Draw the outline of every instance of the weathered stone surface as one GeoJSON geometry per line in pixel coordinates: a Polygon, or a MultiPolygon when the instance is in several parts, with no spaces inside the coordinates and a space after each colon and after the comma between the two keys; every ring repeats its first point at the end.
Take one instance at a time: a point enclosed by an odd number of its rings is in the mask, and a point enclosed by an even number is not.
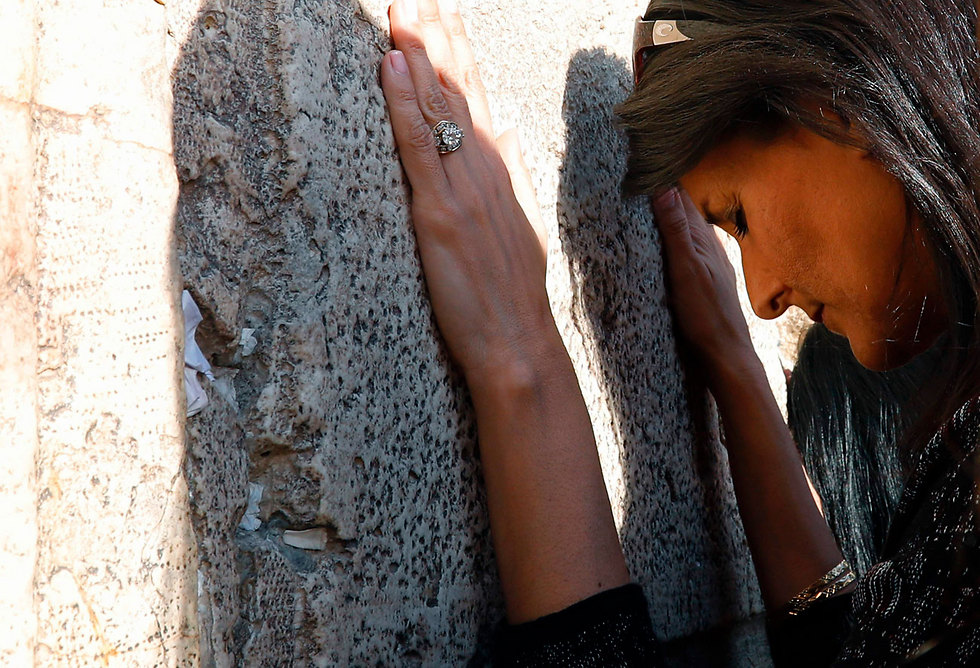
{"type": "Polygon", "coordinates": [[[2,355],[4,460],[0,484],[11,533],[4,532],[0,661],[5,665],[177,666],[197,664],[196,542],[191,531],[182,465],[184,448],[180,364],[180,321],[173,247],[173,220],[177,189],[170,144],[172,102],[167,81],[165,10],[156,3],[107,2],[3,3],[3,46],[18,49],[0,71],[0,111],[3,115],[1,241],[4,260],[1,306],[4,321],[2,355]]]}
{"type": "MultiPolygon", "coordinates": [[[[0,500],[9,514],[0,543],[0,663],[7,665],[479,665],[502,611],[482,492],[475,427],[466,392],[449,364],[432,320],[408,214],[408,193],[388,125],[376,69],[388,44],[382,0],[208,0],[11,2],[0,5],[0,41],[13,56],[0,59],[0,317],[12,324],[0,330],[1,438],[10,451],[0,466],[0,500]],[[216,369],[208,408],[184,428],[178,297],[184,282],[206,315],[197,337],[216,369]],[[262,486],[258,530],[240,529],[250,484],[262,486]],[[307,550],[282,540],[286,531],[307,531],[307,550]],[[240,345],[246,327],[257,342],[254,351],[240,345]]],[[[655,627],[678,666],[698,659],[767,666],[758,618],[761,606],[712,413],[700,392],[685,389],[664,299],[658,237],[645,204],[618,197],[625,147],[610,110],[629,90],[628,53],[635,6],[582,2],[470,2],[463,6],[500,128],[518,122],[550,235],[549,291],[594,421],[611,500],[634,576],[647,590],[655,627]]],[[[753,333],[779,388],[774,329],[760,326],[753,333]]]]}
{"type": "Polygon", "coordinates": [[[0,505],[6,512],[4,531],[0,535],[0,635],[0,663],[7,665],[24,665],[33,648],[34,626],[32,579],[36,557],[37,532],[34,467],[38,443],[37,426],[35,362],[37,357],[36,332],[34,328],[36,275],[34,251],[33,222],[28,209],[32,154],[30,143],[30,118],[27,106],[0,100],[0,125],[8,130],[0,138],[0,202],[3,224],[0,233],[0,323],[0,386],[6,389],[0,394],[0,442],[4,447],[4,455],[0,464],[0,505]]]}
{"type": "Polygon", "coordinates": [[[37,357],[37,335],[34,324],[37,305],[36,224],[31,210],[33,155],[28,81],[33,78],[33,45],[21,35],[31,35],[33,5],[26,2],[9,2],[0,7],[0,42],[16,47],[10,57],[0,59],[0,149],[0,331],[0,419],[0,446],[4,449],[0,464],[0,505],[4,510],[4,527],[0,535],[0,666],[30,666],[36,626],[34,610],[33,581],[37,542],[37,518],[34,468],[38,445],[35,361],[37,357]]]}
{"type": "MultiPolygon", "coordinates": [[[[387,663],[450,665],[476,659],[501,614],[481,487],[473,419],[465,391],[446,359],[429,311],[407,210],[407,192],[386,118],[376,70],[388,43],[384,2],[268,2],[206,0],[194,15],[183,2],[170,2],[171,32],[184,38],[174,53],[175,149],[181,189],[178,212],[180,271],[206,317],[197,338],[217,368],[211,406],[190,421],[188,471],[201,550],[203,652],[217,665],[302,662],[332,665],[387,663]],[[264,486],[258,531],[236,530],[245,508],[249,481],[264,486]],[[324,529],[327,550],[301,550],[283,542],[284,530],[324,529]],[[239,344],[242,329],[253,329],[259,345],[247,356],[239,344]]],[[[503,4],[463,3],[500,128],[518,122],[552,240],[548,288],[593,417],[609,489],[634,576],[646,587],[657,633],[675,639],[749,618],[762,609],[713,421],[708,414],[696,440],[664,299],[657,235],[644,203],[619,199],[625,145],[612,123],[611,109],[629,90],[628,51],[636,7],[604,3],[513,0],[503,4]]],[[[718,653],[739,665],[766,665],[758,627],[747,631],[714,641],[718,653]]],[[[771,327],[757,330],[775,384],[782,383],[771,327]]],[[[681,641],[673,653],[681,662],[690,652],[681,641]]]]}

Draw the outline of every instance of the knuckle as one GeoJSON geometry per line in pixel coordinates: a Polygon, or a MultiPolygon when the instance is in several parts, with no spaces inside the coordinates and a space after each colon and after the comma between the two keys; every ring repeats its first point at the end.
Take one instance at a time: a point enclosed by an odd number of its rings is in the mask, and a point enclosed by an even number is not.
{"type": "Polygon", "coordinates": [[[435,141],[431,129],[423,122],[413,123],[408,131],[406,139],[410,146],[421,151],[427,150],[435,147],[435,141]]]}
{"type": "Polygon", "coordinates": [[[428,59],[428,54],[424,42],[421,37],[414,33],[410,33],[402,38],[402,42],[396,42],[401,50],[405,52],[410,63],[417,62],[428,59]]]}
{"type": "Polygon", "coordinates": [[[419,99],[421,108],[433,116],[437,116],[441,118],[447,117],[449,112],[447,103],[443,91],[439,88],[428,87],[420,92],[419,99]]]}
{"type": "Polygon", "coordinates": [[[456,207],[445,201],[429,203],[423,211],[415,212],[416,224],[426,236],[442,246],[452,246],[459,243],[461,226],[464,221],[464,214],[456,207]]]}
{"type": "Polygon", "coordinates": [[[459,40],[468,38],[460,15],[456,10],[450,13],[449,20],[445,28],[447,34],[450,39],[459,40]]]}
{"type": "Polygon", "coordinates": [[[469,122],[469,107],[467,98],[463,90],[453,83],[451,83],[443,90],[444,99],[448,108],[458,110],[454,115],[454,120],[460,123],[469,122]]]}
{"type": "Polygon", "coordinates": [[[396,102],[401,106],[417,106],[418,102],[415,92],[412,88],[406,87],[404,88],[400,88],[394,92],[396,102]]]}
{"type": "Polygon", "coordinates": [[[469,90],[478,92],[483,90],[483,85],[478,66],[472,65],[464,68],[462,72],[462,81],[465,88],[469,90]]]}
{"type": "Polygon", "coordinates": [[[392,36],[398,48],[405,52],[420,53],[425,53],[424,43],[417,31],[401,24],[396,23],[391,26],[392,36]]]}
{"type": "Polygon", "coordinates": [[[479,196],[465,197],[461,206],[461,213],[465,220],[472,221],[481,221],[485,216],[485,205],[479,196]]]}
{"type": "Polygon", "coordinates": [[[420,24],[427,27],[435,26],[439,26],[441,22],[441,18],[438,10],[428,9],[424,7],[419,7],[418,14],[418,19],[420,24]]]}
{"type": "Polygon", "coordinates": [[[458,72],[455,68],[447,67],[439,72],[439,78],[440,84],[445,94],[452,97],[457,98],[463,97],[462,90],[459,84],[459,76],[458,72]]]}
{"type": "Polygon", "coordinates": [[[659,212],[657,219],[660,226],[670,233],[675,233],[684,229],[687,224],[686,218],[683,213],[674,210],[659,212]]]}

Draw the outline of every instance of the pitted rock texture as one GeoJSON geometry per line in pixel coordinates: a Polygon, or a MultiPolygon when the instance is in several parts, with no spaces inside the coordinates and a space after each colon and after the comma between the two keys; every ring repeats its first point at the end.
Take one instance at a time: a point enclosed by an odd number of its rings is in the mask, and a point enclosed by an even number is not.
{"type": "MultiPolygon", "coordinates": [[[[479,665],[502,613],[482,491],[475,424],[465,389],[449,364],[432,319],[409,218],[408,191],[391,135],[376,72],[389,43],[383,1],[171,0],[166,4],[172,38],[175,159],[180,180],[178,247],[182,277],[205,315],[197,339],[215,367],[216,383],[206,385],[212,404],[188,422],[187,472],[200,550],[200,615],[204,663],[219,665],[479,665]],[[263,485],[257,531],[239,530],[250,482],[263,485]],[[282,532],[321,528],[326,549],[306,550],[285,544],[282,532]],[[259,343],[249,355],[240,344],[246,327],[259,343]]],[[[612,109],[629,91],[628,50],[637,7],[580,1],[479,3],[471,0],[462,7],[501,129],[517,121],[550,234],[549,292],[593,418],[609,492],[634,577],[646,588],[655,628],[663,639],[680,639],[671,655],[685,661],[684,638],[744,621],[762,610],[711,407],[696,389],[688,402],[664,298],[658,236],[645,203],[619,198],[626,143],[612,124],[612,109]]],[[[735,665],[766,665],[764,641],[756,627],[742,633],[715,632],[716,656],[735,665]]],[[[755,331],[777,387],[780,380],[773,328],[755,331]]]]}

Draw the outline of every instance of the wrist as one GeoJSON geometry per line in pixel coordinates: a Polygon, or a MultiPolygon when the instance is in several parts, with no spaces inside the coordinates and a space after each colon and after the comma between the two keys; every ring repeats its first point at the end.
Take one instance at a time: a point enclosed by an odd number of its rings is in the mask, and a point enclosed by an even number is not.
{"type": "Polygon", "coordinates": [[[749,345],[734,350],[727,349],[713,359],[708,362],[708,386],[717,399],[730,394],[737,396],[744,393],[746,387],[755,386],[762,382],[769,389],[769,384],[765,369],[754,348],[749,345]]]}
{"type": "Polygon", "coordinates": [[[575,374],[568,355],[556,326],[552,323],[551,327],[523,337],[519,340],[495,348],[481,357],[480,363],[471,365],[463,370],[467,385],[475,401],[479,402],[482,398],[516,396],[538,389],[563,376],[575,374]]]}

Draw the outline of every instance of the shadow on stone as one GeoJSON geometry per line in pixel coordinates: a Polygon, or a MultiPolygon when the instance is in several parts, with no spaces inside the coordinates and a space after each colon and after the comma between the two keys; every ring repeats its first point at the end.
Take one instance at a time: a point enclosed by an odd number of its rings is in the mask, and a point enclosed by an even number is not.
{"type": "Polygon", "coordinates": [[[610,102],[626,99],[632,79],[626,62],[601,50],[578,51],[569,65],[563,110],[567,136],[567,152],[561,170],[557,205],[562,249],[569,260],[574,284],[573,317],[599,354],[589,362],[611,404],[614,437],[618,440],[624,492],[621,537],[634,580],[645,586],[656,632],[676,638],[666,647],[671,665],[692,665],[701,660],[713,665],[766,665],[732,654],[737,651],[766,654],[764,643],[739,641],[740,631],[728,627],[753,614],[751,587],[745,567],[747,550],[733,499],[724,452],[720,445],[716,414],[705,389],[693,377],[684,379],[665,301],[658,234],[645,198],[622,199],[620,188],[627,150],[625,135],[616,127],[610,102]],[[732,568],[737,557],[743,567],[732,568]]]}

